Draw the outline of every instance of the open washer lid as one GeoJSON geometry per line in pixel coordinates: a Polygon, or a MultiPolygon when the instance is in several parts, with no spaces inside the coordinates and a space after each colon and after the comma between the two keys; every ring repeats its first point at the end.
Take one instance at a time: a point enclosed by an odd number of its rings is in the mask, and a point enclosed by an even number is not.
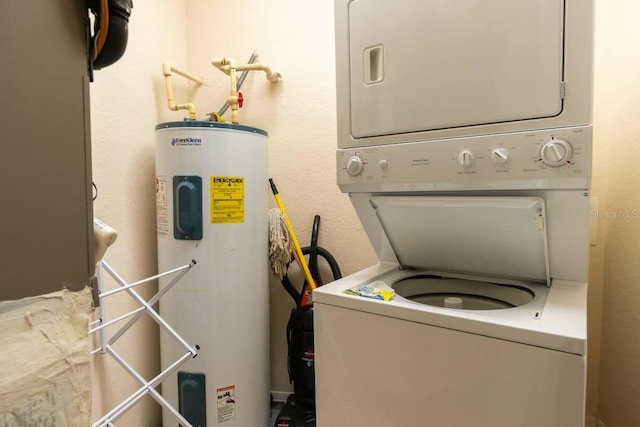
{"type": "Polygon", "coordinates": [[[531,197],[454,197],[408,196],[373,196],[370,202],[401,266],[406,267],[467,274],[497,278],[506,278],[550,283],[544,199],[531,197]]]}

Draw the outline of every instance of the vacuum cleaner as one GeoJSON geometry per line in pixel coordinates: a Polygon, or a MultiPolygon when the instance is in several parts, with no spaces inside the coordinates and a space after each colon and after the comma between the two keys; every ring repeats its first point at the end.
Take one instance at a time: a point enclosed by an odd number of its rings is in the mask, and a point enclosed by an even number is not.
{"type": "MultiPolygon", "coordinates": [[[[286,290],[296,303],[296,307],[291,311],[286,331],[288,350],[288,371],[290,380],[294,387],[294,393],[290,395],[277,416],[273,427],[315,427],[315,388],[313,306],[305,303],[305,299],[310,291],[305,280],[299,290],[292,282],[288,271],[281,282],[286,290]]],[[[325,249],[318,246],[318,235],[320,220],[320,216],[316,215],[313,223],[310,247],[302,247],[302,253],[308,257],[309,270],[317,286],[321,286],[323,282],[319,270],[318,258],[323,258],[331,271],[333,281],[342,277],[338,264],[333,256],[325,249]]]]}

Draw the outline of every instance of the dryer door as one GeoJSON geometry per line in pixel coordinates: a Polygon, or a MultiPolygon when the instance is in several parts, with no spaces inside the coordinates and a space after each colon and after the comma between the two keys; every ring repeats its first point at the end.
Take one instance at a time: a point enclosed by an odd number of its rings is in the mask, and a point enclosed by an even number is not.
{"type": "Polygon", "coordinates": [[[499,0],[403,0],[402,5],[390,5],[387,0],[360,0],[349,2],[349,23],[351,122],[352,137],[357,138],[552,117],[561,113],[563,106],[563,89],[564,0],[503,1],[499,0]]]}

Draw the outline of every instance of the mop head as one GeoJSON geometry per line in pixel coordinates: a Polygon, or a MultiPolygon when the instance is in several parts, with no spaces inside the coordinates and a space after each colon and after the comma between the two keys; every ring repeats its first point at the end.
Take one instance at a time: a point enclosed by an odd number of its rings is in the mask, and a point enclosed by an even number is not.
{"type": "Polygon", "coordinates": [[[292,257],[291,240],[290,235],[285,222],[284,216],[281,210],[277,208],[271,208],[269,214],[269,259],[271,268],[276,277],[281,280],[287,272],[287,267],[292,257]]]}

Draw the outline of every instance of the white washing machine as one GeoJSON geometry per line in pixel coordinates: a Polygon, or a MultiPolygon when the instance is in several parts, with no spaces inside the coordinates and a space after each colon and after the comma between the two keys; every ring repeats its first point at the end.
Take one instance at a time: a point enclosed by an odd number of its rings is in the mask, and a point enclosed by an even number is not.
{"type": "Polygon", "coordinates": [[[377,264],[314,291],[317,426],[322,427],[346,426],[515,427],[583,427],[585,406],[589,196],[591,169],[591,67],[593,2],[562,0],[515,2],[465,0],[455,7],[441,0],[408,1],[408,8],[387,8],[383,0],[336,0],[336,37],[338,120],[337,172],[339,188],[348,193],[379,260],[377,264]],[[364,285],[393,289],[396,295],[388,301],[347,294],[345,290],[364,285]]]}
{"type": "MultiPolygon", "coordinates": [[[[587,126],[559,132],[539,131],[477,138],[473,146],[478,153],[490,150],[498,140],[513,153],[508,171],[500,172],[487,156],[477,161],[475,178],[453,177],[459,168],[443,169],[442,176],[432,170],[432,181],[458,186],[459,190],[350,192],[352,202],[381,260],[377,265],[317,289],[314,294],[317,426],[387,426],[420,425],[440,427],[475,426],[583,427],[586,378],[586,294],[587,290],[590,150],[591,132],[587,126]],[[549,167],[537,160],[543,144],[559,139],[572,142],[572,163],[560,168],[549,167]],[[396,294],[389,302],[344,293],[357,285],[393,288],[396,294]],[[517,176],[517,170],[530,175],[530,180],[517,176]],[[533,189],[534,183],[547,188],[533,189]],[[491,190],[476,188],[491,185],[491,190]]],[[[422,157],[434,166],[453,162],[450,154],[460,148],[450,141],[433,141],[415,144],[371,147],[361,153],[366,163],[378,165],[382,160],[399,167],[398,175],[412,174],[409,164],[422,157]]]]}

